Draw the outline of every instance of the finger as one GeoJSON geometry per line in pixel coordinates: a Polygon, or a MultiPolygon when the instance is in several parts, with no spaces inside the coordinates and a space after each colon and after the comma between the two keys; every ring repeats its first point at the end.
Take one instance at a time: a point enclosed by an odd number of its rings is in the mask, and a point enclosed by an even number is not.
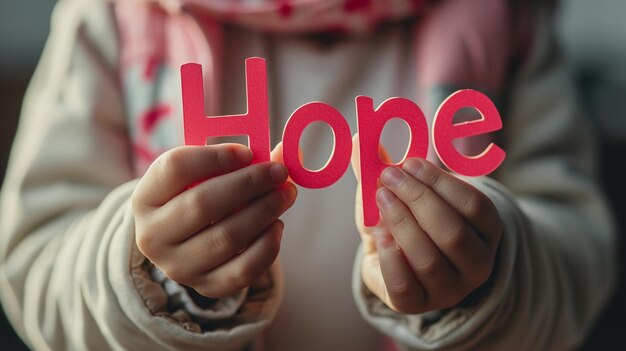
{"type": "MultiPolygon", "coordinates": [[[[351,166],[357,181],[360,181],[361,177],[360,176],[360,159],[359,138],[359,134],[357,133],[353,136],[352,141],[351,166]]],[[[387,151],[382,144],[379,144],[378,151],[378,155],[381,161],[388,164],[392,165],[392,161],[387,151]]]]}
{"type": "Polygon", "coordinates": [[[284,164],[283,153],[283,144],[281,140],[271,152],[270,157],[271,161],[279,163],[284,164]]]}
{"type": "Polygon", "coordinates": [[[208,146],[185,146],[176,148],[165,153],[155,160],[139,183],[135,192],[134,203],[139,208],[147,206],[159,207],[194,183],[223,174],[248,165],[252,158],[252,152],[247,148],[238,144],[220,144],[208,146]]]}
{"type": "MultiPolygon", "coordinates": [[[[270,157],[271,160],[275,162],[282,163],[284,164],[283,151],[283,143],[281,140],[272,151],[270,157]]],[[[298,154],[299,160],[302,164],[303,159],[303,155],[302,150],[299,146],[298,150],[298,154]]]]}
{"type": "Polygon", "coordinates": [[[383,293],[383,297],[379,296],[388,306],[398,312],[412,314],[422,312],[426,301],[426,294],[413,272],[402,251],[389,231],[385,229],[380,228],[372,232],[375,238],[382,277],[384,281],[385,290],[383,293]]]}
{"type": "MultiPolygon", "coordinates": [[[[378,229],[386,229],[386,227],[381,219],[376,227],[368,227],[364,226],[363,213],[362,194],[360,180],[359,134],[358,133],[353,136],[352,141],[353,146],[352,148],[351,163],[353,171],[358,182],[355,201],[355,220],[358,231],[363,241],[366,252],[371,252],[375,251],[375,245],[371,237],[371,231],[378,229]]],[[[392,162],[387,152],[383,146],[379,144],[379,157],[382,162],[388,163],[392,162]]]]}
{"type": "Polygon", "coordinates": [[[381,161],[388,164],[392,164],[393,163],[389,154],[382,144],[379,144],[378,150],[378,154],[381,161]]]}
{"type": "MultiPolygon", "coordinates": [[[[270,158],[272,162],[276,162],[284,165],[283,150],[283,145],[282,141],[277,144],[277,145],[272,151],[270,157],[270,158]]],[[[299,150],[299,158],[301,162],[303,158],[301,150],[299,150]]],[[[286,181],[289,182],[293,183],[292,179],[289,175],[286,181]]]]}
{"type": "Polygon", "coordinates": [[[357,181],[360,182],[361,177],[360,176],[360,159],[359,138],[359,134],[357,133],[353,136],[352,141],[351,163],[351,167],[357,181]]]}
{"type": "Polygon", "coordinates": [[[278,255],[280,248],[280,242],[284,225],[281,220],[276,220],[244,251],[239,255],[230,260],[219,267],[207,273],[201,275],[199,279],[192,285],[197,292],[204,296],[212,298],[220,298],[228,296],[240,291],[245,288],[250,286],[261,277],[264,273],[268,271],[278,255]]]}
{"type": "Polygon", "coordinates": [[[210,179],[180,194],[160,208],[154,211],[155,220],[164,223],[177,223],[176,228],[168,228],[168,232],[167,243],[176,243],[186,239],[192,234],[234,212],[242,206],[284,183],[287,177],[287,172],[284,166],[278,163],[266,162],[239,169],[233,172],[210,179]]]}
{"type": "Polygon", "coordinates": [[[357,189],[355,199],[355,221],[357,229],[362,241],[363,248],[364,254],[375,253],[376,251],[376,245],[374,240],[372,236],[372,232],[376,230],[388,230],[383,218],[382,217],[377,225],[372,227],[367,227],[364,225],[362,205],[362,199],[361,184],[357,184],[357,189]]]}
{"type": "Polygon", "coordinates": [[[361,264],[361,277],[365,286],[382,301],[388,306],[390,303],[388,297],[384,280],[380,266],[380,263],[377,253],[372,254],[364,254],[361,264]]]}
{"type": "Polygon", "coordinates": [[[413,158],[408,160],[404,163],[403,168],[406,172],[421,182],[429,187],[451,206],[463,217],[464,217],[483,239],[493,245],[498,243],[502,230],[502,226],[498,212],[490,199],[485,195],[470,184],[444,171],[430,162],[422,159],[413,158]]]}
{"type": "Polygon", "coordinates": [[[440,302],[452,302],[444,299],[453,297],[450,292],[456,291],[460,278],[459,273],[437,247],[426,233],[418,224],[409,208],[388,189],[382,186],[377,193],[377,202],[382,215],[396,242],[404,254],[418,280],[423,286],[425,290],[425,301],[429,304],[440,302]]]}
{"type": "Polygon", "coordinates": [[[288,183],[278,189],[269,193],[237,212],[211,226],[180,244],[172,253],[177,257],[184,257],[188,259],[187,270],[192,274],[210,271],[246,249],[257,237],[265,229],[289,208],[294,202],[296,195],[296,187],[288,183]]]}
{"type": "Polygon", "coordinates": [[[484,282],[490,273],[492,254],[488,246],[459,214],[430,188],[416,179],[409,175],[399,168],[391,167],[384,171],[381,178],[385,186],[389,188],[406,206],[416,220],[420,228],[424,231],[457,271],[461,272],[462,282],[473,286],[484,282]]]}

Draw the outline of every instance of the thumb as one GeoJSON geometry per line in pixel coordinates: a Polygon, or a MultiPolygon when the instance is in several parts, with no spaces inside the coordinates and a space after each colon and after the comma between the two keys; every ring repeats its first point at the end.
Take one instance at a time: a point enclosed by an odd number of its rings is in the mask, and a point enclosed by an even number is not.
{"type": "Polygon", "coordinates": [[[281,140],[271,152],[270,155],[270,160],[273,162],[284,164],[283,153],[283,144],[281,140]]]}
{"type": "MultiPolygon", "coordinates": [[[[284,165],[283,150],[283,143],[281,140],[271,152],[270,155],[270,159],[273,163],[274,162],[280,163],[284,165]]],[[[300,149],[299,151],[299,157],[301,163],[302,161],[302,154],[300,149]]],[[[287,180],[287,182],[294,183],[291,177],[289,176],[287,180]]]]}
{"type": "MultiPolygon", "coordinates": [[[[283,151],[283,143],[281,140],[271,152],[270,156],[270,160],[273,162],[284,164],[283,151]]],[[[303,157],[302,151],[299,147],[298,152],[298,154],[300,162],[302,163],[303,157]]]]}
{"type": "MultiPolygon", "coordinates": [[[[356,179],[359,183],[361,178],[360,173],[360,154],[359,133],[356,133],[352,139],[352,143],[351,166],[356,179]]],[[[379,143],[378,148],[378,155],[379,159],[383,162],[391,165],[392,161],[387,151],[382,144],[379,143]]]]}
{"type": "Polygon", "coordinates": [[[357,182],[360,182],[360,156],[359,143],[359,134],[357,133],[353,136],[352,141],[351,166],[357,182]]]}

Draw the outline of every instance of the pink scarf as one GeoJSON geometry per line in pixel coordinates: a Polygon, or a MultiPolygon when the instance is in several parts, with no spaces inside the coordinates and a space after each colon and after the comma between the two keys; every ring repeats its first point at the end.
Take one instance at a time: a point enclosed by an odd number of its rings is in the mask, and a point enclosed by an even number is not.
{"type": "MultiPolygon", "coordinates": [[[[203,65],[207,114],[216,115],[220,113],[221,59],[223,51],[222,25],[227,23],[264,32],[287,34],[308,34],[321,33],[341,35],[368,35],[382,24],[421,16],[416,23],[415,47],[417,60],[418,84],[425,91],[434,86],[472,87],[496,93],[501,87],[510,51],[507,0],[449,0],[445,1],[423,0],[109,0],[113,3],[120,31],[122,82],[126,82],[127,99],[134,99],[133,93],[138,89],[136,80],[126,79],[131,68],[141,67],[143,85],[159,85],[158,75],[164,66],[177,72],[180,65],[189,62],[197,62],[203,65]]],[[[133,136],[138,174],[142,173],[154,158],[165,149],[176,145],[154,142],[155,128],[165,119],[173,115],[172,106],[157,98],[130,112],[131,123],[135,125],[133,136]]]]}
{"type": "Polygon", "coordinates": [[[324,32],[355,33],[367,33],[381,23],[411,17],[423,10],[429,1],[425,0],[267,0],[256,1],[250,0],[162,0],[159,3],[173,13],[192,8],[204,10],[211,18],[219,22],[226,22],[266,32],[293,34],[324,32]]]}

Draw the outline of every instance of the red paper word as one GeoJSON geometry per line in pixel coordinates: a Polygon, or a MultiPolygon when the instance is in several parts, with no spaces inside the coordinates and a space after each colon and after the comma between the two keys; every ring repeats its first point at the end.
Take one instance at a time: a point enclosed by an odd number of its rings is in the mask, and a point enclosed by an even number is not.
{"type": "MultiPolygon", "coordinates": [[[[334,108],[321,102],[311,102],[300,107],[291,115],[283,130],[283,159],[290,176],[295,183],[308,188],[320,188],[332,185],[343,175],[349,166],[352,147],[352,139],[349,126],[343,116],[334,108]],[[334,134],[334,149],[326,165],[318,170],[310,170],[302,165],[299,155],[299,142],[304,129],[314,121],[322,121],[330,126],[334,134]]],[[[189,145],[205,145],[208,137],[247,135],[248,144],[253,153],[252,163],[270,161],[270,144],[267,81],[265,60],[261,58],[248,58],[246,62],[246,87],[248,112],[240,115],[205,117],[202,69],[199,64],[186,64],[181,67],[181,74],[185,143],[189,145]]],[[[434,148],[439,158],[450,170],[466,176],[479,176],[488,174],[498,168],[505,158],[505,151],[491,142],[480,155],[467,156],[460,153],[452,144],[452,140],[496,131],[502,128],[500,115],[491,100],[482,93],[472,90],[460,90],[451,95],[441,104],[434,119],[432,135],[434,148]],[[481,115],[480,119],[454,124],[453,118],[458,109],[475,108],[481,115]]],[[[428,129],[425,116],[419,107],[410,100],[402,98],[390,98],[375,109],[371,97],[357,96],[356,101],[364,222],[365,226],[375,226],[379,220],[379,213],[376,202],[377,181],[382,171],[390,165],[380,159],[378,153],[380,137],[386,123],[393,118],[401,118],[408,124],[411,136],[406,154],[398,164],[411,157],[425,158],[428,150],[428,129]]]]}

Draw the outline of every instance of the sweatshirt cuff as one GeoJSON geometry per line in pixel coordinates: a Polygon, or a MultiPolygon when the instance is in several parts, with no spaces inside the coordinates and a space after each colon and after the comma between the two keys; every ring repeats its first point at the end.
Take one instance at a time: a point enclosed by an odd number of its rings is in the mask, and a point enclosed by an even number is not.
{"type": "Polygon", "coordinates": [[[205,321],[226,319],[234,317],[247,298],[248,288],[245,289],[231,296],[219,299],[212,299],[201,296],[197,297],[193,297],[188,288],[170,279],[159,269],[152,264],[149,269],[151,278],[155,282],[159,283],[167,295],[169,308],[167,309],[183,309],[195,320],[205,321]],[[197,303],[198,299],[202,299],[202,304],[197,303]]]}
{"type": "Polygon", "coordinates": [[[353,272],[353,294],[358,308],[365,320],[396,342],[414,349],[422,350],[441,349],[454,349],[460,345],[465,349],[473,349],[497,327],[491,317],[505,307],[503,303],[510,286],[516,257],[517,237],[520,227],[525,226],[524,219],[506,189],[487,177],[478,179],[465,179],[488,196],[494,203],[500,214],[505,226],[499,246],[494,270],[488,282],[471,294],[460,305],[447,310],[435,311],[417,315],[401,314],[390,309],[364,285],[361,275],[362,248],[358,251],[353,272]]]}
{"type": "MultiPolygon", "coordinates": [[[[142,346],[151,345],[159,349],[209,350],[240,350],[255,340],[274,318],[282,298],[283,282],[279,264],[275,263],[266,276],[250,288],[246,298],[233,316],[201,325],[182,309],[168,311],[168,295],[162,286],[151,278],[149,268],[151,264],[141,253],[135,244],[134,221],[130,200],[134,182],[121,187],[117,192],[119,197],[126,199],[114,205],[119,210],[107,225],[114,232],[106,250],[107,279],[110,285],[110,299],[116,300],[120,310],[112,315],[123,314],[130,324],[123,327],[143,336],[136,341],[142,346]]],[[[145,349],[145,347],[138,347],[132,349],[145,349]]]]}

